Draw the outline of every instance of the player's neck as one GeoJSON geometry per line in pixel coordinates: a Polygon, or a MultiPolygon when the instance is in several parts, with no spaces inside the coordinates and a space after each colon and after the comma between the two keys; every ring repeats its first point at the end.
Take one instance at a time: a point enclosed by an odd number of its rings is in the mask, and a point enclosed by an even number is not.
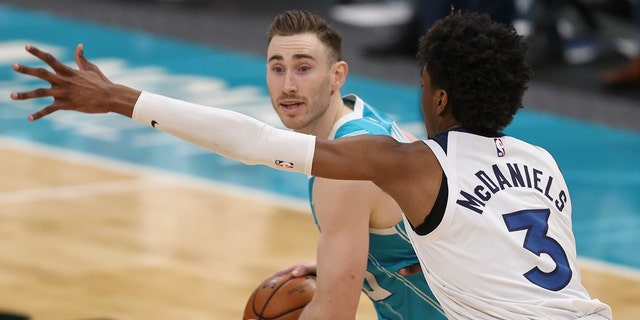
{"type": "Polygon", "coordinates": [[[321,116],[317,118],[305,128],[300,130],[295,130],[298,132],[313,135],[325,139],[329,137],[334,126],[337,121],[349,113],[353,112],[352,108],[344,103],[341,97],[338,94],[338,99],[331,98],[329,107],[327,109],[321,116]]]}

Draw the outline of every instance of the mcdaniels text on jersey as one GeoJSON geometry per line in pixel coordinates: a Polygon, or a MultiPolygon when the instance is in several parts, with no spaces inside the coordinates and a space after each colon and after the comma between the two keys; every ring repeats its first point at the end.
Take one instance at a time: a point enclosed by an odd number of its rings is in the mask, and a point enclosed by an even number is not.
{"type": "Polygon", "coordinates": [[[460,194],[463,199],[458,199],[456,203],[477,213],[482,214],[485,203],[490,200],[492,196],[503,190],[514,188],[529,188],[537,191],[544,195],[561,213],[568,198],[568,193],[562,189],[556,192],[551,191],[558,188],[553,188],[554,177],[538,169],[534,168],[530,168],[526,165],[520,165],[516,163],[507,163],[502,165],[494,164],[491,166],[491,170],[480,170],[475,173],[479,183],[474,187],[472,193],[461,189],[460,194]]]}

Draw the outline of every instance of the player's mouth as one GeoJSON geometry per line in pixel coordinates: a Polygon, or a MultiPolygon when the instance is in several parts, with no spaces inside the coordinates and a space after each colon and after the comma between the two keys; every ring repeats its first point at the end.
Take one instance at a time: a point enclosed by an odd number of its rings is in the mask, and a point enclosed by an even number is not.
{"type": "Polygon", "coordinates": [[[302,102],[285,101],[281,101],[279,105],[280,105],[281,108],[287,112],[293,112],[298,110],[303,107],[304,103],[302,102]]]}

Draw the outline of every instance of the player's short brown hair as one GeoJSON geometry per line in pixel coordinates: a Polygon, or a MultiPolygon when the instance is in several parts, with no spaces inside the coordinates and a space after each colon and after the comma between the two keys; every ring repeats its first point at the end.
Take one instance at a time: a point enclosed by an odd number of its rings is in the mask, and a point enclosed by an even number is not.
{"type": "Polygon", "coordinates": [[[274,36],[287,36],[305,33],[314,33],[318,38],[329,50],[330,54],[329,58],[335,62],[342,60],[342,37],[340,33],[329,25],[324,19],[317,15],[307,11],[301,10],[288,10],[276,16],[269,28],[268,33],[269,44],[274,36]]]}

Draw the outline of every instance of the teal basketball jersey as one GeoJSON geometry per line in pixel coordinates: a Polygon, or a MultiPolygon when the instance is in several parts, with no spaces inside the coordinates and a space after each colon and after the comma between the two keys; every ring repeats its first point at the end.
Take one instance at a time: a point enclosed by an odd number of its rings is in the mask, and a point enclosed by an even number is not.
{"type": "MultiPolygon", "coordinates": [[[[394,226],[383,229],[376,229],[370,228],[369,237],[369,251],[367,269],[363,286],[363,292],[371,299],[379,319],[400,320],[421,319],[419,320],[446,319],[438,303],[428,286],[422,273],[406,276],[401,275],[397,272],[402,268],[418,264],[419,262],[405,230],[404,222],[400,222],[394,226]]],[[[365,134],[392,136],[399,141],[408,141],[397,125],[387,115],[365,103],[362,99],[354,95],[348,95],[342,98],[348,104],[353,105],[354,112],[343,117],[334,124],[329,139],[336,139],[344,137],[365,134]]],[[[312,212],[317,225],[317,220],[313,205],[313,186],[315,177],[309,177],[309,195],[312,212]]]]}

